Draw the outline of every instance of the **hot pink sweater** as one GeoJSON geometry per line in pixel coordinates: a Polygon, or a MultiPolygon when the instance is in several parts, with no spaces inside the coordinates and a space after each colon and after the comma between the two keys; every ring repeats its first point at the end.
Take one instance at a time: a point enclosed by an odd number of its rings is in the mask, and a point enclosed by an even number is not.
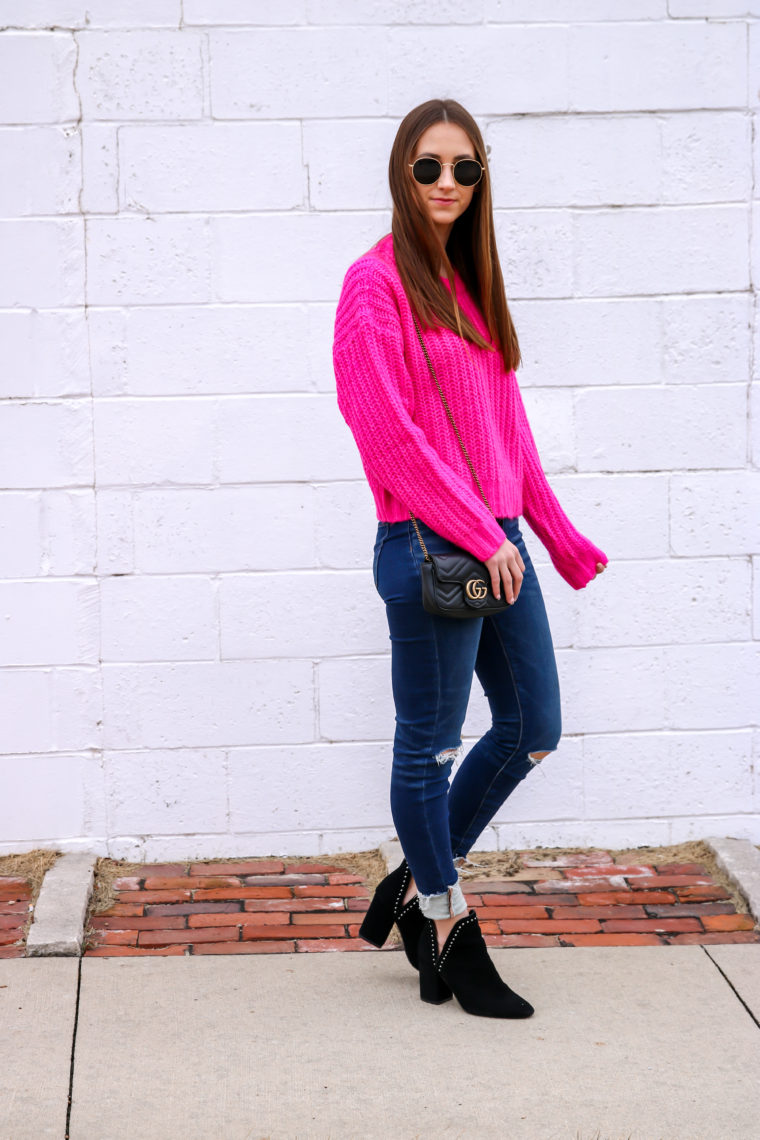
{"type": "MultiPolygon", "coordinates": [[[[557,571],[575,589],[583,588],[594,577],[596,562],[607,563],[607,555],[573,527],[545,478],[514,371],[506,372],[501,354],[464,341],[452,330],[420,328],[429,354],[474,467],[494,514],[490,513],[480,497],[431,376],[413,324],[411,309],[395,265],[390,232],[347,269],[336,314],[333,353],[339,408],[354,435],[381,522],[408,520],[410,510],[437,532],[483,561],[495,553],[506,537],[494,517],[524,517],[545,546],[557,571]]],[[[479,331],[492,343],[483,320],[458,273],[455,280],[458,303],[479,331]]]]}

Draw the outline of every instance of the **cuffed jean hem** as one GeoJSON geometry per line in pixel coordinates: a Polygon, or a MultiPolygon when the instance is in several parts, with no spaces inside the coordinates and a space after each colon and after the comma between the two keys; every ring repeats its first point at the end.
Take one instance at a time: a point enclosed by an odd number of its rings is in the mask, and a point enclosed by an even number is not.
{"type": "Polygon", "coordinates": [[[420,910],[426,918],[435,919],[443,919],[456,916],[467,912],[468,907],[459,883],[458,881],[442,893],[431,895],[423,895],[418,891],[418,898],[420,910]]]}

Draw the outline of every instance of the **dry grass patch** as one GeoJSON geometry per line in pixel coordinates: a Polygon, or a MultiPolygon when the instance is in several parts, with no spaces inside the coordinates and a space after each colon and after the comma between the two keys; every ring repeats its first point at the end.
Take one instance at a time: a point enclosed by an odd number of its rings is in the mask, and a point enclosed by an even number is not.
{"type": "MultiPolygon", "coordinates": [[[[145,869],[147,864],[116,860],[108,857],[99,857],[96,861],[94,871],[94,884],[88,914],[93,915],[107,910],[119,900],[113,884],[117,879],[138,874],[145,869]]],[[[191,865],[189,860],[185,866],[191,865]]]]}
{"type": "Polygon", "coordinates": [[[45,873],[52,867],[63,852],[44,849],[35,849],[30,852],[0,856],[0,876],[9,876],[25,878],[30,885],[32,893],[32,903],[36,902],[45,873]]]}

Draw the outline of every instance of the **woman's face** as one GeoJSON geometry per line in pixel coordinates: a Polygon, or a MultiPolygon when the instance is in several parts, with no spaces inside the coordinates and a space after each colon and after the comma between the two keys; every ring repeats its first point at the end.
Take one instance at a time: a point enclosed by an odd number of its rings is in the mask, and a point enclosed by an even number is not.
{"type": "MultiPolygon", "coordinates": [[[[454,222],[469,206],[477,187],[465,187],[456,182],[451,165],[443,165],[439,179],[430,185],[423,185],[415,181],[411,168],[407,171],[421,203],[438,231],[445,247],[454,222]]],[[[442,164],[455,162],[462,157],[476,158],[474,147],[467,133],[459,126],[452,123],[439,122],[426,129],[420,137],[411,159],[412,162],[424,156],[437,158],[442,164]]]]}

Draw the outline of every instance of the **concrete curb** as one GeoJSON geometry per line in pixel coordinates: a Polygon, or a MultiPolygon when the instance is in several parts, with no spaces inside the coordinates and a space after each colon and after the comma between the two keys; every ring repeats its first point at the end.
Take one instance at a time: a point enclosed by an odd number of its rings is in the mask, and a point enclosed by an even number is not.
{"type": "Polygon", "coordinates": [[[398,867],[404,858],[399,839],[393,839],[385,842],[379,845],[379,850],[386,863],[387,873],[390,873],[398,867]]]}
{"type": "Polygon", "coordinates": [[[62,855],[45,875],[35,907],[33,920],[26,942],[27,956],[56,955],[80,955],[83,943],[83,925],[94,881],[94,868],[98,856],[90,853],[73,853],[62,855]]]}
{"type": "Polygon", "coordinates": [[[748,840],[723,837],[705,838],[705,842],[714,854],[718,865],[745,899],[752,915],[760,923],[760,851],[748,840]]]}

